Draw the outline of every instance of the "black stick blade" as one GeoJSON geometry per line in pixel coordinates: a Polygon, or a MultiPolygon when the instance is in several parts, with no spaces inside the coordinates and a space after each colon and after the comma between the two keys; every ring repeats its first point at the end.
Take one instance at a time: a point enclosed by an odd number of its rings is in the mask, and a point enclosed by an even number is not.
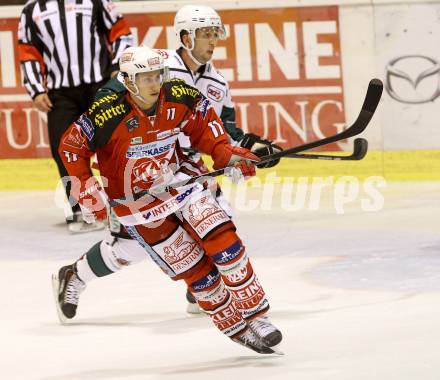
{"type": "Polygon", "coordinates": [[[353,159],[360,160],[364,158],[368,150],[368,142],[366,139],[362,138],[356,138],[354,141],[354,146],[353,153],[352,155],[353,159]]]}
{"type": "Polygon", "coordinates": [[[375,78],[370,81],[365,99],[361,110],[369,111],[372,115],[374,113],[380,101],[383,90],[383,84],[381,80],[377,78],[375,78]]]}
{"type": "Polygon", "coordinates": [[[364,101],[360,112],[357,118],[353,124],[341,133],[340,132],[339,137],[348,138],[353,137],[361,133],[365,130],[372,118],[375,112],[380,101],[383,90],[383,85],[380,79],[375,78],[370,81],[364,101]]]}

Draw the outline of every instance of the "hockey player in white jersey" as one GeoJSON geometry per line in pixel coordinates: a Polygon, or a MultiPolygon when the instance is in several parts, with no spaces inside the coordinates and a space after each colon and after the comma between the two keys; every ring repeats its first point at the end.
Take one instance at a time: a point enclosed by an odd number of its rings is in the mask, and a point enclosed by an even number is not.
{"type": "MultiPolygon", "coordinates": [[[[228,82],[215,67],[212,61],[213,55],[218,42],[227,38],[227,33],[220,17],[216,11],[210,7],[199,5],[185,5],[176,13],[174,21],[174,28],[180,47],[176,50],[158,50],[165,60],[165,64],[168,68],[170,76],[181,79],[196,88],[209,99],[219,117],[222,121],[231,140],[242,147],[249,149],[258,156],[264,156],[282,150],[279,146],[252,133],[246,133],[236,126],[236,114],[228,82]]],[[[189,140],[183,135],[180,140],[181,146],[189,148],[189,140]]],[[[279,160],[268,163],[262,166],[268,168],[277,164],[279,160]]]]}

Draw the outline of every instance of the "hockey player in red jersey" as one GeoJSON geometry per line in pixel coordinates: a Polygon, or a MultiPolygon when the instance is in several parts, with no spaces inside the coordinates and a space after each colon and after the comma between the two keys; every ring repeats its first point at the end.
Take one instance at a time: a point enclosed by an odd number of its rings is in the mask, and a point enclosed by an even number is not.
{"type": "MultiPolygon", "coordinates": [[[[243,244],[230,217],[217,202],[207,183],[186,185],[169,191],[164,191],[167,185],[199,174],[198,167],[181,152],[177,138],[181,131],[190,137],[192,146],[214,158],[214,168],[233,167],[229,175],[235,180],[255,176],[255,164],[260,160],[247,149],[230,145],[222,124],[208,100],[196,89],[179,80],[166,81],[166,72],[161,55],[147,47],[127,48],[120,60],[120,70],[124,75],[125,92],[106,96],[94,102],[89,108],[64,134],[59,150],[72,180],[72,193],[78,201],[86,221],[106,219],[106,198],[115,199],[132,196],[148,190],[150,195],[138,201],[113,207],[118,219],[133,239],[129,244],[140,244],[161,269],[174,280],[183,279],[203,310],[209,315],[218,329],[233,340],[260,353],[274,353],[282,338],[281,332],[271,323],[265,314],[269,308],[269,303],[249,261],[243,244]],[[105,191],[90,171],[90,158],[97,153],[101,175],[104,179],[105,191]]],[[[104,241],[95,245],[75,263],[61,268],[53,278],[54,288],[59,316],[62,321],[75,317],[80,293],[88,281],[109,274],[122,267],[140,261],[139,250],[131,250],[128,244],[113,251],[111,244],[104,241]]]]}
{"type": "MultiPolygon", "coordinates": [[[[238,128],[236,123],[235,108],[228,82],[217,69],[212,61],[213,54],[219,41],[226,39],[227,34],[220,15],[211,7],[204,5],[187,5],[180,8],[174,17],[174,30],[180,46],[177,50],[158,50],[164,59],[164,63],[169,71],[170,78],[177,78],[196,88],[209,99],[212,106],[221,120],[225,131],[231,144],[243,147],[260,157],[277,152],[282,149],[274,143],[251,133],[245,133],[242,129],[238,128]]],[[[98,92],[98,96],[109,95],[125,90],[123,77],[121,72],[117,77],[106,83],[98,92]]],[[[200,164],[200,169],[204,171],[204,164],[199,153],[192,147],[188,137],[181,133],[179,137],[179,144],[187,154],[191,155],[191,160],[200,164]]],[[[185,294],[188,301],[187,313],[200,313],[201,311],[196,301],[189,291],[185,294]]],[[[116,218],[111,214],[110,230],[115,235],[120,235],[124,233],[116,218]]],[[[219,188],[216,199],[226,211],[231,209],[219,188]]],[[[274,160],[257,166],[267,168],[276,165],[280,160],[274,160]]]]}

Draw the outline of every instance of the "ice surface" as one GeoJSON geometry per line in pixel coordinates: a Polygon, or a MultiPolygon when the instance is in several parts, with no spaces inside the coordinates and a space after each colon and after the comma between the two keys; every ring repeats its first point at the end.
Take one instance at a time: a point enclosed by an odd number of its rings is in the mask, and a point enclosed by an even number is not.
{"type": "MultiPolygon", "coordinates": [[[[440,183],[390,185],[385,191],[385,208],[378,212],[364,212],[355,203],[342,215],[336,214],[330,199],[324,199],[319,210],[283,211],[276,202],[272,210],[237,211],[236,222],[259,277],[270,298],[272,320],[284,332],[283,357],[258,355],[228,340],[215,329],[206,316],[192,317],[185,313],[184,285],[169,280],[150,260],[89,284],[82,296],[77,317],[69,327],[58,325],[50,284],[50,275],[62,265],[74,261],[102,236],[101,232],[72,236],[62,223],[62,212],[54,207],[52,192],[0,193],[0,290],[0,378],[9,380],[126,379],[284,379],[337,380],[440,379],[440,183]]],[[[258,190],[249,195],[257,196],[258,190]]]]}

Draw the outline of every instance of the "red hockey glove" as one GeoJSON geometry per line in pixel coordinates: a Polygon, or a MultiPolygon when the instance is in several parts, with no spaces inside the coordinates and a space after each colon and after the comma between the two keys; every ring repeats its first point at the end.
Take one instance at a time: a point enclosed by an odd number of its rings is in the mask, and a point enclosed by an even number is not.
{"type": "Polygon", "coordinates": [[[235,146],[226,145],[222,152],[215,158],[214,169],[226,168],[225,173],[231,180],[234,183],[239,183],[242,179],[246,179],[256,175],[256,170],[255,163],[261,160],[247,149],[235,146]]]}

